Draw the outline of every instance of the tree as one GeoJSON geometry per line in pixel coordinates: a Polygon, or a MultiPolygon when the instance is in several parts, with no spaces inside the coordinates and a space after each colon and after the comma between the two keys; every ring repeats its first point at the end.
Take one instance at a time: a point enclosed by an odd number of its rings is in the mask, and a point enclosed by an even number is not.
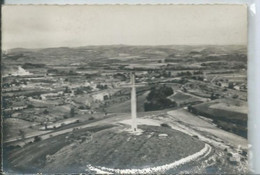
{"type": "Polygon", "coordinates": [[[75,115],[75,110],[76,109],[72,108],[70,110],[70,117],[74,117],[75,115]]]}
{"type": "Polygon", "coordinates": [[[69,75],[75,75],[75,72],[72,70],[70,70],[69,73],[69,75]]]}
{"type": "Polygon", "coordinates": [[[105,95],[104,98],[104,100],[108,100],[109,99],[108,95],[105,95]]]}
{"type": "Polygon", "coordinates": [[[44,123],[45,130],[47,130],[48,129],[47,122],[44,123]]]}
{"type": "Polygon", "coordinates": [[[234,87],[234,86],[233,82],[229,82],[228,87],[228,88],[233,89],[234,87]]]}
{"type": "Polygon", "coordinates": [[[43,112],[43,114],[47,115],[48,113],[49,115],[49,112],[46,108],[43,112]]]}
{"type": "Polygon", "coordinates": [[[78,87],[75,91],[76,96],[77,95],[82,94],[84,93],[83,89],[79,88],[78,87]]]}
{"type": "Polygon", "coordinates": [[[191,76],[193,74],[189,71],[187,71],[186,74],[187,76],[191,76]]]}
{"type": "Polygon", "coordinates": [[[217,98],[216,94],[212,93],[211,92],[211,96],[210,99],[213,100],[217,99],[217,98]]]}
{"type": "Polygon", "coordinates": [[[172,75],[170,71],[168,73],[168,77],[171,77],[172,75]]]}
{"type": "Polygon", "coordinates": [[[71,92],[68,87],[65,87],[64,93],[71,93],[71,92]]]}
{"type": "Polygon", "coordinates": [[[20,129],[19,131],[19,135],[24,142],[25,136],[25,132],[24,131],[20,129]]]}
{"type": "Polygon", "coordinates": [[[187,107],[189,112],[192,112],[192,107],[189,103],[188,107],[187,107]]]}

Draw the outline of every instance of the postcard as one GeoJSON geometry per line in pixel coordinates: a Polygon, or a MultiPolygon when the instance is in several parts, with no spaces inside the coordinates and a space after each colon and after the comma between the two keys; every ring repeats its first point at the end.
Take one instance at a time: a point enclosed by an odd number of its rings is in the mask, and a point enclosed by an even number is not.
{"type": "Polygon", "coordinates": [[[2,69],[3,171],[9,174],[31,174],[41,173],[45,174],[64,173],[123,174],[232,174],[249,173],[247,127],[248,116],[247,89],[247,5],[2,5],[2,69]]]}

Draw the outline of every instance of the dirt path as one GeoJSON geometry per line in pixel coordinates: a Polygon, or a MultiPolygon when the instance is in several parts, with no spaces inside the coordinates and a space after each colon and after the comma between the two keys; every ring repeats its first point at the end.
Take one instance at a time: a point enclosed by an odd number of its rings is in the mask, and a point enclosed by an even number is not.
{"type": "Polygon", "coordinates": [[[244,138],[229,132],[222,130],[217,127],[212,123],[208,121],[202,119],[197,116],[194,115],[183,109],[180,109],[178,110],[169,111],[167,115],[171,116],[173,121],[180,121],[184,123],[185,125],[189,126],[190,129],[195,129],[193,130],[201,131],[207,133],[209,133],[231,145],[235,147],[237,147],[239,146],[245,149],[247,149],[248,141],[244,138]]]}

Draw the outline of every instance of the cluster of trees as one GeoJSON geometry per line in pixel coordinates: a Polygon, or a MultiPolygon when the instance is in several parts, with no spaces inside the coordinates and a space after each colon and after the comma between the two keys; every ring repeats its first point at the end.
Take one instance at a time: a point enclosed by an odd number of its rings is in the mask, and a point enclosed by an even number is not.
{"type": "Polygon", "coordinates": [[[49,113],[49,112],[46,108],[43,112],[43,114],[48,115],[49,113]]]}
{"type": "Polygon", "coordinates": [[[13,101],[5,96],[3,96],[2,99],[2,105],[4,109],[8,109],[6,108],[12,107],[13,103],[13,101]]]}
{"type": "Polygon", "coordinates": [[[119,73],[117,73],[113,75],[113,78],[118,79],[122,81],[126,81],[127,78],[125,74],[119,73]]]}
{"type": "Polygon", "coordinates": [[[185,72],[179,72],[178,71],[177,76],[191,76],[193,74],[189,71],[185,72]]]}
{"type": "Polygon", "coordinates": [[[52,73],[56,74],[57,72],[58,74],[58,70],[56,69],[51,68],[47,70],[47,74],[52,73]]]}
{"type": "Polygon", "coordinates": [[[219,67],[220,66],[227,65],[227,63],[225,62],[214,62],[204,63],[206,62],[202,63],[201,62],[201,66],[214,67],[219,67]]]}
{"type": "Polygon", "coordinates": [[[92,91],[92,87],[88,86],[84,87],[79,87],[74,91],[75,95],[85,94],[83,93],[87,92],[91,92],[92,91]]]}
{"type": "Polygon", "coordinates": [[[240,69],[246,69],[247,67],[247,65],[243,62],[234,62],[234,59],[232,63],[232,60],[228,60],[230,61],[228,62],[227,63],[225,59],[223,62],[216,62],[212,63],[214,62],[208,63],[201,63],[201,66],[214,69],[214,68],[216,69],[225,68],[240,69]]]}
{"type": "Polygon", "coordinates": [[[99,84],[95,87],[101,90],[107,89],[109,87],[107,85],[103,85],[99,84]]]}
{"type": "Polygon", "coordinates": [[[62,70],[50,68],[50,69],[47,70],[47,75],[51,74],[64,75],[78,75],[78,73],[73,70],[69,70],[69,71],[62,70]]]}
{"type": "Polygon", "coordinates": [[[35,68],[41,68],[45,67],[45,64],[36,64],[28,63],[24,63],[22,66],[22,68],[26,69],[35,68]]]}
{"type": "Polygon", "coordinates": [[[210,99],[212,100],[219,99],[220,98],[220,94],[211,93],[210,99]]]}
{"type": "Polygon", "coordinates": [[[71,93],[72,91],[67,87],[65,87],[64,93],[71,93]]]}
{"type": "Polygon", "coordinates": [[[167,77],[171,77],[172,76],[171,71],[161,70],[163,71],[159,71],[160,75],[160,76],[167,77]]]}
{"type": "Polygon", "coordinates": [[[202,76],[192,76],[191,78],[195,80],[203,81],[204,79],[204,77],[202,76]]]}
{"type": "Polygon", "coordinates": [[[174,93],[171,87],[163,86],[161,86],[157,88],[153,87],[148,95],[144,104],[144,110],[147,111],[161,110],[163,109],[177,106],[176,102],[169,100],[171,99],[166,98],[174,93]]]}
{"type": "Polygon", "coordinates": [[[88,111],[90,108],[90,107],[86,105],[82,105],[78,107],[78,109],[83,110],[87,109],[88,111]]]}

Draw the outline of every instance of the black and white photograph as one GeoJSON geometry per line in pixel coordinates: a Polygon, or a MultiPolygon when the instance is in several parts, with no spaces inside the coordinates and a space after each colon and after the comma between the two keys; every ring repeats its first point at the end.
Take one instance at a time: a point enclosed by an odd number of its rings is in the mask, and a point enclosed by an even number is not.
{"type": "Polygon", "coordinates": [[[247,5],[227,5],[2,5],[2,51],[1,70],[2,80],[3,172],[7,174],[52,174],[56,173],[119,174],[249,174],[248,157],[250,144],[248,143],[247,44],[247,5]]]}

